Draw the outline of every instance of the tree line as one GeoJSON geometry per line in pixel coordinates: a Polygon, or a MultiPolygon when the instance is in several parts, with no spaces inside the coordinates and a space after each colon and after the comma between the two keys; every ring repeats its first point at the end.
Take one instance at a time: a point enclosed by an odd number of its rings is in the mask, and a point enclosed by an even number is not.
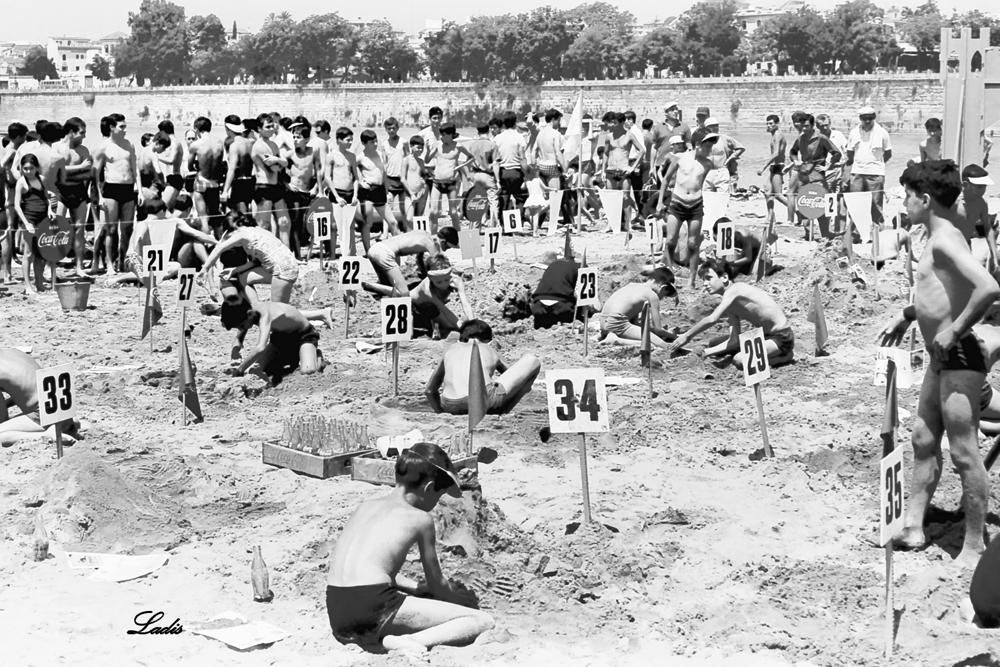
{"type": "MultiPolygon", "coordinates": [[[[130,35],[114,51],[114,67],[100,57],[91,67],[98,78],[127,77],[156,86],[183,83],[218,84],[252,81],[256,83],[322,83],[332,79],[355,81],[406,81],[424,74],[441,81],[503,81],[536,82],[557,79],[612,79],[629,77],[650,67],[693,76],[738,75],[746,71],[747,63],[774,62],[778,73],[865,73],[879,68],[937,69],[941,26],[984,28],[1000,27],[1000,19],[978,10],[944,17],[933,0],[914,8],[905,8],[893,28],[884,21],[885,12],[868,0],[850,0],[824,13],[808,6],[768,20],[754,32],[743,31],[735,1],[703,2],[639,35],[635,16],[606,2],[591,2],[564,11],[546,5],[525,13],[475,17],[462,24],[451,22],[424,36],[420,53],[386,21],[376,21],[358,29],[336,13],[313,15],[296,22],[287,12],[269,15],[259,31],[238,38],[235,22],[230,33],[215,14],[186,17],[184,8],[167,0],[143,0],[138,12],[129,14],[130,35]],[[901,41],[914,45],[916,58],[902,59],[901,41]]],[[[26,59],[24,70],[40,79],[57,74],[43,51],[26,59]]],[[[999,30],[993,44],[1000,44],[999,30]]]]}

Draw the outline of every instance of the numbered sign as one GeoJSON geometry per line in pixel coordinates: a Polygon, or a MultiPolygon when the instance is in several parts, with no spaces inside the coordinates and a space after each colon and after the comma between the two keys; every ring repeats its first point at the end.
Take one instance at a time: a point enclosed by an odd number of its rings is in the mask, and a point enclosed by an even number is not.
{"type": "Polygon", "coordinates": [[[193,268],[181,268],[178,272],[178,280],[177,303],[178,307],[188,307],[194,305],[194,301],[193,294],[195,285],[197,270],[193,268]]]}
{"type": "Polygon", "coordinates": [[[662,227],[659,220],[647,219],[645,227],[646,227],[646,234],[648,243],[654,250],[659,249],[662,245],[663,240],[662,231],[662,227]]]}
{"type": "Polygon", "coordinates": [[[329,241],[332,237],[332,212],[328,211],[318,211],[312,215],[313,229],[313,236],[315,241],[329,241]]]}
{"type": "Polygon", "coordinates": [[[838,210],[838,193],[828,193],[825,197],[825,211],[824,215],[832,218],[837,216],[838,210]]]}
{"type": "Polygon", "coordinates": [[[735,229],[733,223],[729,222],[723,222],[718,224],[717,228],[718,244],[717,254],[721,256],[732,257],[735,253],[735,229]]]}
{"type": "Polygon", "coordinates": [[[509,210],[503,211],[502,217],[503,225],[503,231],[506,233],[510,233],[521,232],[523,228],[522,224],[521,211],[518,209],[509,210]]]}
{"type": "Polygon", "coordinates": [[[415,216],[413,220],[414,231],[419,231],[430,232],[430,228],[429,221],[427,216],[415,216]]]}
{"type": "Polygon", "coordinates": [[[739,338],[740,351],[744,354],[744,377],[746,386],[753,386],[770,377],[771,373],[768,356],[766,351],[765,336],[762,328],[759,327],[741,334],[739,338]]]}
{"type": "Polygon", "coordinates": [[[382,298],[380,302],[382,339],[383,343],[410,340],[412,336],[412,300],[410,296],[393,298],[382,298]]]}
{"type": "Polygon", "coordinates": [[[39,409],[39,422],[42,428],[76,416],[75,392],[75,380],[72,364],[64,364],[58,366],[36,370],[36,387],[39,409]]]}
{"type": "Polygon", "coordinates": [[[897,448],[880,460],[880,544],[884,546],[897,535],[901,532],[904,526],[904,484],[902,448],[897,448]]]}
{"type": "Polygon", "coordinates": [[[485,256],[491,258],[498,256],[502,234],[502,228],[489,228],[485,230],[485,256]]]}
{"type": "Polygon", "coordinates": [[[587,306],[595,306],[598,304],[597,289],[597,269],[592,267],[579,268],[577,277],[576,290],[576,307],[587,306]]]}
{"type": "Polygon", "coordinates": [[[604,372],[602,368],[550,370],[546,372],[546,383],[550,430],[554,433],[579,433],[602,432],[609,430],[609,420],[604,372]]]}
{"type": "Polygon", "coordinates": [[[144,270],[148,273],[160,275],[165,271],[167,262],[169,258],[170,246],[156,244],[144,245],[142,258],[144,270]]]}
{"type": "Polygon", "coordinates": [[[911,388],[915,383],[915,376],[912,366],[912,358],[909,350],[886,347],[878,347],[876,351],[873,375],[873,382],[875,386],[886,386],[887,361],[892,358],[896,367],[896,377],[897,387],[901,389],[911,388]]]}
{"type": "Polygon", "coordinates": [[[342,257],[338,260],[339,274],[339,283],[343,289],[351,289],[361,287],[361,275],[362,263],[365,258],[354,256],[348,256],[342,257]]]}
{"type": "Polygon", "coordinates": [[[462,259],[466,260],[470,260],[483,257],[482,238],[476,229],[458,231],[459,243],[462,259]]]}

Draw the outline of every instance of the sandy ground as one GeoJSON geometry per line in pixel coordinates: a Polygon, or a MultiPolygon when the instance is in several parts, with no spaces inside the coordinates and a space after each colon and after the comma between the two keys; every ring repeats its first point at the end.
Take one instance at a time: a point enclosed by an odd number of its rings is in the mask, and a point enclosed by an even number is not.
{"type": "MultiPolygon", "coordinates": [[[[527,263],[562,245],[562,238],[517,239],[517,255],[506,240],[494,276],[480,264],[468,287],[475,309],[500,332],[496,345],[507,360],[532,351],[546,368],[601,365],[608,374],[637,380],[609,389],[612,431],[589,439],[589,475],[595,523],[568,534],[566,525],[582,519],[578,436],[557,436],[542,444],[537,430],[547,422],[541,381],[512,416],[486,418],[476,440],[500,452],[494,464],[480,466],[477,489],[437,511],[444,571],[479,591],[482,607],[497,616],[497,628],[471,647],[434,649],[429,660],[438,665],[994,665],[1000,657],[1000,632],[976,629],[963,605],[971,574],[950,564],[962,537],[958,478],[947,465],[929,520],[934,546],[922,553],[895,554],[897,657],[882,658],[884,551],[871,545],[877,526],[882,391],[871,380],[876,333],[906,301],[906,284],[899,262],[889,262],[875,289],[861,285],[835,266],[835,249],[802,241],[800,228],[780,226],[776,262],[785,267],[763,283],[786,309],[796,335],[796,364],[776,370],[762,390],[774,460],[751,460],[761,441],[753,397],[736,368],[717,368],[695,356],[653,362],[657,397],[650,400],[636,350],[592,344],[585,360],[579,328],[532,332],[529,321],[505,322],[504,301],[541,274],[527,263]],[[806,315],[815,281],[822,286],[830,332],[829,357],[813,357],[813,328],[806,315]]],[[[404,665],[405,659],[342,647],[331,638],[324,603],[326,557],[355,505],[387,490],[341,477],[321,481],[261,464],[261,442],[277,438],[288,415],[323,414],[369,424],[374,435],[420,428],[432,438],[462,431],[464,418],[432,415],[423,404],[421,389],[445,344],[424,339],[402,346],[398,400],[384,356],[359,354],[343,332],[343,303],[314,259],[293,301],[335,305],[336,327],[322,332],[321,348],[330,365],[321,375],[293,375],[278,386],[226,375],[230,338],[216,318],[190,312],[192,350],[206,422],[182,427],[176,393],[178,311],[168,298],[151,347],[139,338],[141,311],[138,289],[94,287],[87,312],[63,312],[52,293],[29,300],[19,293],[0,299],[0,344],[31,345],[43,366],[72,361],[77,371],[80,414],[92,423],[89,432],[57,462],[53,443],[22,441],[0,451],[0,510],[5,518],[0,549],[0,627],[6,644],[2,663],[12,665],[229,665],[404,665]],[[166,551],[170,561],[151,575],[123,583],[96,582],[65,563],[65,550],[139,554],[166,551]],[[231,610],[290,632],[284,641],[243,653],[189,631],[192,623],[231,610]],[[252,602],[250,570],[252,546],[261,545],[276,598],[269,605],[252,602]],[[137,612],[163,610],[163,626],[177,617],[185,632],[161,636],[126,635],[137,612]],[[36,512],[41,512],[51,537],[53,557],[34,563],[31,536],[36,512]],[[93,370],[108,367],[132,367],[105,374],[93,370]]],[[[587,232],[572,241],[599,268],[604,298],[646,261],[639,238],[626,251],[622,236],[587,232]]],[[[680,303],[665,302],[664,323],[685,327],[716,302],[702,291],[680,290],[680,303]]],[[[350,336],[376,335],[375,301],[360,296],[350,336]]],[[[901,390],[902,424],[899,433],[910,475],[909,427],[918,392],[901,390]]],[[[746,213],[764,209],[758,199],[733,205],[746,213]]],[[[988,529],[995,534],[1000,522],[991,512],[988,529]]],[[[417,573],[416,551],[405,569],[417,573]]]]}

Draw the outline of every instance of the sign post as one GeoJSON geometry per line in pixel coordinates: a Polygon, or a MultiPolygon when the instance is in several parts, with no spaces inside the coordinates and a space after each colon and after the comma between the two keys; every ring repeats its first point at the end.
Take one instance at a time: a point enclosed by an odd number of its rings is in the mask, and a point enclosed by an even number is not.
{"type": "MultiPolygon", "coordinates": [[[[177,304],[180,309],[180,329],[178,350],[180,359],[181,369],[178,375],[179,381],[183,376],[184,352],[186,327],[186,309],[194,303],[193,294],[196,278],[197,270],[193,268],[181,268],[178,272],[178,281],[177,304]]],[[[187,414],[187,404],[182,400],[182,425],[186,426],[187,414]]]]}
{"type": "MultiPolygon", "coordinates": [[[[148,293],[151,298],[156,298],[157,293],[156,290],[157,280],[165,270],[168,257],[169,259],[170,246],[158,244],[150,244],[143,247],[143,260],[145,268],[149,275],[150,284],[148,293]]],[[[153,338],[153,324],[151,320],[149,332],[150,340],[150,350],[152,354],[154,347],[153,338]]],[[[152,305],[147,297],[147,303],[144,305],[146,310],[150,309],[152,305]]],[[[152,315],[144,313],[144,317],[152,315]]]]}
{"type": "Polygon", "coordinates": [[[596,306],[598,302],[597,291],[597,269],[588,267],[584,256],[583,265],[578,271],[577,281],[575,290],[577,298],[574,313],[580,308],[584,308],[583,338],[584,348],[584,357],[588,357],[589,331],[589,314],[591,306],[596,306]]]}
{"type": "Polygon", "coordinates": [[[476,259],[483,256],[482,238],[478,229],[471,229],[458,231],[459,240],[459,244],[463,260],[468,259],[472,260],[473,278],[476,278],[476,259]]]}
{"type": "MultiPolygon", "coordinates": [[[[312,237],[319,247],[320,263],[321,269],[326,267],[322,256],[323,252],[323,241],[327,241],[329,246],[330,261],[334,259],[333,232],[334,219],[332,203],[325,197],[317,197],[310,205],[306,214],[307,225],[311,220],[312,228],[312,237]]],[[[311,258],[312,242],[307,252],[307,261],[311,258]]]]}
{"type": "Polygon", "coordinates": [[[897,409],[896,366],[891,358],[887,364],[885,377],[886,383],[886,402],[881,433],[883,444],[883,457],[880,462],[880,543],[885,549],[885,568],[886,572],[884,637],[886,657],[892,657],[894,640],[893,561],[893,540],[904,527],[904,486],[902,456],[902,449],[895,448],[895,430],[897,418],[897,409]]]}
{"type": "Polygon", "coordinates": [[[399,341],[412,340],[412,300],[410,296],[390,298],[382,298],[380,302],[381,312],[381,330],[383,343],[393,343],[392,366],[393,388],[393,395],[398,396],[399,341]]]}
{"type": "Polygon", "coordinates": [[[39,423],[43,428],[51,425],[55,425],[57,460],[63,457],[62,422],[76,416],[74,369],[69,363],[57,366],[36,370],[36,390],[39,406],[39,423]]]}
{"type": "Polygon", "coordinates": [[[765,456],[769,458],[773,458],[773,452],[769,443],[766,426],[764,409],[761,394],[760,383],[764,380],[769,378],[771,374],[763,329],[759,327],[739,335],[739,341],[740,349],[744,356],[743,371],[746,386],[752,386],[754,391],[765,456]]]}
{"type": "Polygon", "coordinates": [[[339,260],[339,283],[344,293],[345,311],[345,338],[349,336],[350,313],[352,297],[356,292],[356,288],[361,286],[361,282],[360,274],[363,258],[355,256],[342,256],[339,260]]]}
{"type": "Polygon", "coordinates": [[[587,368],[583,369],[559,369],[546,372],[547,399],[550,429],[552,433],[581,433],[580,460],[584,523],[591,523],[591,515],[586,445],[586,433],[605,432],[609,430],[609,420],[604,372],[602,368],[587,368]]]}

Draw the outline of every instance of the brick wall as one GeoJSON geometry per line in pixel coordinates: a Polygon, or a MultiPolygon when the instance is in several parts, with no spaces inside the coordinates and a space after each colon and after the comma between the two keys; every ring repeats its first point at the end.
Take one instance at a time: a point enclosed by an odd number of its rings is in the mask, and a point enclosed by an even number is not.
{"type": "Polygon", "coordinates": [[[30,122],[40,118],[60,120],[79,115],[97,132],[98,118],[113,112],[124,113],[130,123],[148,126],[167,116],[183,127],[200,114],[219,122],[228,112],[246,116],[268,111],[326,119],[335,125],[362,126],[376,124],[393,114],[405,125],[420,124],[430,106],[440,105],[459,126],[468,126],[503,109],[543,109],[555,105],[568,114],[579,91],[583,91],[585,110],[597,117],[607,109],[632,109],[640,116],[660,120],[665,101],[678,100],[687,119],[693,119],[696,106],[707,105],[726,130],[760,128],[767,113],[778,113],[787,123],[793,110],[832,114],[835,125],[845,128],[854,122],[857,108],[868,103],[878,109],[881,124],[898,131],[921,131],[925,119],[943,112],[943,89],[937,75],[925,74],[809,78],[805,77],[706,78],[702,79],[549,82],[540,85],[512,84],[424,83],[410,84],[347,84],[333,88],[282,86],[173,87],[147,90],[106,88],[89,91],[0,92],[0,128],[12,121],[30,122]]]}

